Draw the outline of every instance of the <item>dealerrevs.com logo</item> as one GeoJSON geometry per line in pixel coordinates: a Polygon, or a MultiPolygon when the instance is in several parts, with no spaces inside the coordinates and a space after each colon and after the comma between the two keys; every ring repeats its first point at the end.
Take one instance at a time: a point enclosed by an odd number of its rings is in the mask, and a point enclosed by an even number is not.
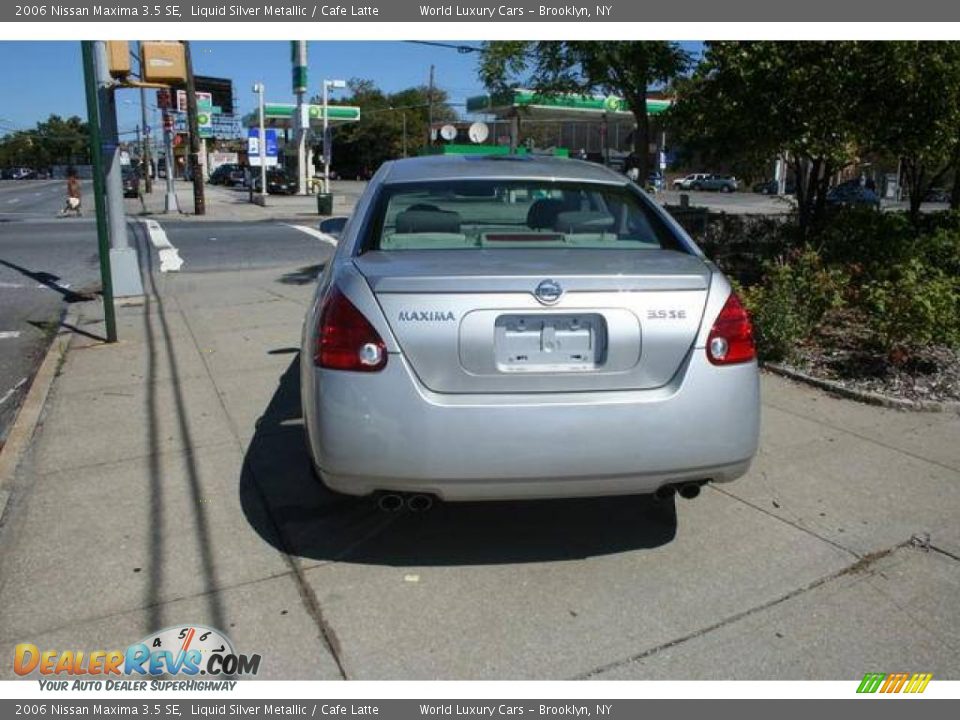
{"type": "Polygon", "coordinates": [[[55,690],[76,689],[143,690],[151,679],[150,689],[231,689],[235,684],[232,678],[256,676],[262,657],[258,654],[249,655],[236,653],[231,642],[221,631],[200,625],[170,627],[150,635],[122,650],[74,650],[42,649],[32,643],[19,643],[14,651],[14,671],[18,676],[40,675],[42,688],[55,690]],[[161,677],[177,678],[180,682],[159,681],[161,677]],[[210,679],[201,682],[199,676],[210,679]]]}

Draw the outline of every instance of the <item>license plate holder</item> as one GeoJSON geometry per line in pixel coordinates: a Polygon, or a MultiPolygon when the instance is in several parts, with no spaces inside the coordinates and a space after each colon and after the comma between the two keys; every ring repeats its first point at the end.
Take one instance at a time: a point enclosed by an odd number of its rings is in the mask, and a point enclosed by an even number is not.
{"type": "Polygon", "coordinates": [[[494,326],[494,345],[497,369],[502,372],[586,372],[598,369],[604,362],[606,350],[606,325],[602,315],[595,313],[556,314],[552,313],[531,313],[527,314],[508,314],[497,317],[494,326]]]}

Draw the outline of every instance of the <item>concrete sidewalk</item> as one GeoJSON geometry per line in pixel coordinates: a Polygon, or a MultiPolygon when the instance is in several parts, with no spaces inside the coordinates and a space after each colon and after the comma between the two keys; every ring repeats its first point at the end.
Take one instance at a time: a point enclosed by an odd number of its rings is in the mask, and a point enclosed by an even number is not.
{"type": "MultiPolygon", "coordinates": [[[[151,193],[145,193],[141,183],[141,198],[124,200],[127,213],[132,216],[185,219],[195,221],[241,221],[252,222],[266,220],[300,223],[320,220],[315,195],[268,195],[265,207],[250,202],[250,193],[246,189],[205,184],[206,215],[200,216],[194,215],[193,184],[187,181],[177,180],[175,184],[180,213],[175,215],[165,214],[165,179],[154,179],[151,193]]],[[[333,215],[349,215],[366,186],[366,182],[346,181],[331,181],[331,191],[334,196],[333,215]]]]}
{"type": "Polygon", "coordinates": [[[292,679],[569,679],[860,679],[866,671],[933,671],[935,679],[960,677],[960,416],[911,414],[853,404],[774,377],[763,377],[763,447],[750,476],[665,509],[636,498],[439,506],[427,514],[382,514],[371,501],[333,499],[312,479],[302,437],[298,382],[300,326],[314,283],[293,269],[148,276],[145,304],[119,309],[120,343],[104,346],[96,305],[86,305],[0,529],[0,657],[11,657],[16,642],[88,650],[122,647],[163,626],[201,622],[224,630],[239,651],[263,655],[262,677],[292,679]]]}

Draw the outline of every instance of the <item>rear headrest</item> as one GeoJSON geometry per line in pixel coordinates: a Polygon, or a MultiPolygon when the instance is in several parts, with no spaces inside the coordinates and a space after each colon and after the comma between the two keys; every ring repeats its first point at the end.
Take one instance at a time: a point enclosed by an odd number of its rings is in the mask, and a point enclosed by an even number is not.
{"type": "Polygon", "coordinates": [[[612,230],[615,224],[615,219],[605,212],[593,211],[568,211],[559,213],[556,217],[553,228],[556,232],[571,233],[600,233],[612,230]]]}
{"type": "Polygon", "coordinates": [[[552,198],[537,199],[530,207],[528,211],[526,225],[532,229],[539,229],[552,228],[557,216],[564,209],[564,204],[563,200],[552,198]]]}
{"type": "Polygon", "coordinates": [[[398,214],[396,220],[396,232],[401,234],[418,233],[460,233],[460,217],[458,213],[450,211],[434,210],[407,210],[398,214]]]}

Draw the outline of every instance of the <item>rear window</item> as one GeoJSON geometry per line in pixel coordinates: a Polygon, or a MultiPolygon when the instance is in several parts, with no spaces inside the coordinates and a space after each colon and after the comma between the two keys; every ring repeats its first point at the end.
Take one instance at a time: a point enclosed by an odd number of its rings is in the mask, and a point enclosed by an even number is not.
{"type": "Polygon", "coordinates": [[[685,247],[648,203],[626,188],[590,183],[557,183],[546,181],[471,180],[465,181],[386,185],[379,194],[364,246],[365,250],[389,251],[511,248],[668,249],[686,252],[685,247]]]}

